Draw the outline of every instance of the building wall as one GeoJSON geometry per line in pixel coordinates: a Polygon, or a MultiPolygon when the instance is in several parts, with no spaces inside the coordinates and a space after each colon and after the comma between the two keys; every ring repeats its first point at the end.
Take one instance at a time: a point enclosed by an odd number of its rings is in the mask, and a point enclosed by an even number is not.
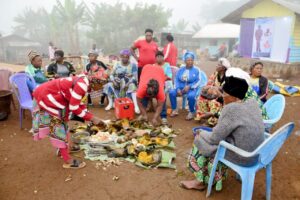
{"type": "Polygon", "coordinates": [[[290,47],[289,62],[293,63],[298,62],[300,62],[300,16],[297,16],[295,22],[295,26],[294,30],[293,35],[291,38],[290,43],[290,47]]]}
{"type": "Polygon", "coordinates": [[[252,8],[245,11],[242,15],[243,18],[249,18],[268,17],[279,17],[288,16],[295,17],[295,16],[294,12],[276,3],[275,3],[271,0],[263,0],[263,1],[257,4],[252,8]]]}
{"type": "Polygon", "coordinates": [[[210,56],[211,55],[216,55],[218,52],[219,47],[225,42],[225,43],[227,47],[227,55],[231,50],[232,52],[232,47],[235,43],[237,39],[231,39],[220,38],[216,39],[200,39],[200,48],[201,50],[205,50],[207,47],[209,51],[210,56]],[[230,40],[235,40],[232,42],[233,44],[230,43],[230,40]],[[213,42],[211,42],[211,40],[216,40],[213,42]],[[212,43],[215,43],[215,45],[212,45],[212,43]]]}
{"type": "Polygon", "coordinates": [[[263,1],[257,4],[252,8],[247,10],[242,14],[242,18],[249,18],[270,17],[282,17],[287,16],[292,17],[293,21],[292,22],[292,34],[291,36],[289,48],[290,48],[289,57],[288,61],[293,63],[296,62],[300,62],[300,17],[298,16],[292,11],[276,3],[275,3],[271,0],[263,0],[263,1]]]}

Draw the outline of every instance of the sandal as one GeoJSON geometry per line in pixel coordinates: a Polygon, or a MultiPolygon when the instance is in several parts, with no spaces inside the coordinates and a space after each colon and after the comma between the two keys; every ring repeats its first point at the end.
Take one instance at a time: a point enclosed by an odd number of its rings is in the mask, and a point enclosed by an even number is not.
{"type": "Polygon", "coordinates": [[[177,110],[173,110],[170,115],[170,117],[175,117],[179,114],[177,110]]]}
{"type": "Polygon", "coordinates": [[[75,145],[73,146],[69,149],[70,154],[71,153],[75,153],[81,151],[81,150],[80,146],[76,145],[75,145]]]}
{"type": "Polygon", "coordinates": [[[86,165],[86,163],[84,162],[78,161],[80,160],[73,159],[71,163],[65,163],[63,164],[63,168],[68,169],[80,169],[85,167],[86,165]]]}
{"type": "Polygon", "coordinates": [[[189,112],[186,118],[184,118],[188,121],[192,120],[194,117],[194,113],[189,112]]]}

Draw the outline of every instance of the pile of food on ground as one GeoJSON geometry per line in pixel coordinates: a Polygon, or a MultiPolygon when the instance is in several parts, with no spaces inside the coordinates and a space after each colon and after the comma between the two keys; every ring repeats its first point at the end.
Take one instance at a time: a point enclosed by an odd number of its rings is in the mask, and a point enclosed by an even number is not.
{"type": "Polygon", "coordinates": [[[176,137],[174,130],[167,126],[154,127],[144,121],[123,119],[114,121],[108,120],[104,121],[105,123],[101,125],[95,125],[91,124],[74,127],[70,132],[73,132],[72,137],[73,142],[80,145],[82,149],[84,149],[86,159],[93,160],[109,160],[114,158],[118,158],[126,160],[144,168],[158,167],[177,168],[171,163],[176,156],[174,152],[175,145],[172,138],[176,137]]]}

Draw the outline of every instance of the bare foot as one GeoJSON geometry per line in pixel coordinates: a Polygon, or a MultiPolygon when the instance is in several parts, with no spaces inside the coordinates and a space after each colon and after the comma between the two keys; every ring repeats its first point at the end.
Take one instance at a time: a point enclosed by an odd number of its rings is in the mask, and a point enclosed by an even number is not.
{"type": "Polygon", "coordinates": [[[180,182],[180,186],[186,189],[193,189],[202,191],[202,190],[206,189],[206,185],[196,180],[191,180],[189,181],[182,181],[180,182]]]}

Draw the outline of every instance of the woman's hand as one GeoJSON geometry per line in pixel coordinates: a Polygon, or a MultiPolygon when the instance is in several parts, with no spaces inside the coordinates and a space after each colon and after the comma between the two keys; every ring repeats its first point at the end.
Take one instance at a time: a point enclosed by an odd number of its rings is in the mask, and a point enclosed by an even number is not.
{"type": "Polygon", "coordinates": [[[194,139],[195,141],[199,141],[200,139],[200,135],[201,131],[198,131],[198,132],[195,137],[194,139]]]}
{"type": "Polygon", "coordinates": [[[210,112],[206,112],[202,118],[205,119],[207,119],[214,116],[214,114],[210,112]]]}
{"type": "Polygon", "coordinates": [[[91,120],[94,125],[101,125],[105,123],[99,118],[95,116],[91,119],[91,120]]]}
{"type": "Polygon", "coordinates": [[[153,118],[152,121],[152,125],[155,127],[159,125],[159,124],[156,118],[153,118]]]}
{"type": "Polygon", "coordinates": [[[138,120],[143,120],[148,121],[148,116],[146,115],[140,115],[138,118],[138,120]]]}
{"type": "Polygon", "coordinates": [[[177,92],[177,96],[182,96],[182,94],[181,90],[178,90],[177,92]]]}
{"type": "Polygon", "coordinates": [[[184,93],[188,93],[189,89],[190,91],[190,85],[189,87],[188,85],[184,87],[183,91],[184,93]]]}

